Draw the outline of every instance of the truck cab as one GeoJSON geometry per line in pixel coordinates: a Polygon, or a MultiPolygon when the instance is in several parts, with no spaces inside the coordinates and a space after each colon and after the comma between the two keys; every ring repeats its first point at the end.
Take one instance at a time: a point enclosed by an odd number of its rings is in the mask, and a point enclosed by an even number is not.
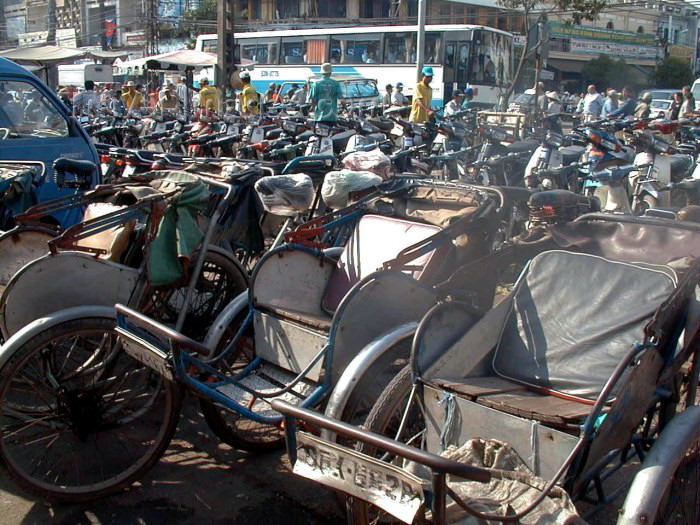
{"type": "MultiPolygon", "coordinates": [[[[42,168],[37,170],[40,174],[35,182],[39,203],[80,191],[72,188],[59,188],[55,180],[53,165],[57,159],[62,158],[91,161],[98,167],[99,158],[95,146],[87,133],[53,91],[36,76],[20,66],[0,57],[0,166],[22,164],[42,168]]],[[[79,210],[57,213],[53,218],[58,225],[69,226],[77,221],[77,217],[73,217],[79,210]]],[[[93,187],[101,182],[101,176],[97,168],[90,183],[93,187]]]]}

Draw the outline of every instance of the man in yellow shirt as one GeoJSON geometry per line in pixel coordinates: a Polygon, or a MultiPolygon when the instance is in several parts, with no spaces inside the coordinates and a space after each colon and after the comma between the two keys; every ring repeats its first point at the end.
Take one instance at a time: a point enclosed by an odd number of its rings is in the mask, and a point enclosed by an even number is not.
{"type": "Polygon", "coordinates": [[[432,89],[430,86],[433,76],[433,71],[432,67],[427,66],[422,69],[423,79],[417,84],[413,94],[412,105],[409,121],[417,123],[425,123],[434,112],[431,108],[432,96],[432,89]]]}
{"type": "Polygon", "coordinates": [[[209,82],[207,78],[203,78],[200,82],[201,88],[199,92],[199,99],[200,107],[212,111],[218,111],[218,98],[216,90],[214,87],[209,86],[209,82]]]}
{"type": "Polygon", "coordinates": [[[259,113],[259,96],[255,89],[251,84],[249,73],[245,72],[240,74],[240,79],[243,84],[243,88],[241,97],[242,99],[241,109],[243,114],[255,115],[259,113]]]}
{"type": "Polygon", "coordinates": [[[137,110],[143,105],[143,97],[141,93],[136,90],[136,86],[134,81],[129,81],[126,85],[126,89],[121,98],[127,113],[137,110]]]}

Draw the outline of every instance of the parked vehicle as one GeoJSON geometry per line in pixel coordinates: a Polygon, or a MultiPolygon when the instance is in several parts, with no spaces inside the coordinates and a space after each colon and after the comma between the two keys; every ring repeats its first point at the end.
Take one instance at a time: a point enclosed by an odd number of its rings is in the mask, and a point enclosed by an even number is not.
{"type": "Polygon", "coordinates": [[[670,108],[672,103],[672,99],[652,99],[650,106],[650,111],[649,118],[653,119],[666,118],[670,113],[670,108]]]}

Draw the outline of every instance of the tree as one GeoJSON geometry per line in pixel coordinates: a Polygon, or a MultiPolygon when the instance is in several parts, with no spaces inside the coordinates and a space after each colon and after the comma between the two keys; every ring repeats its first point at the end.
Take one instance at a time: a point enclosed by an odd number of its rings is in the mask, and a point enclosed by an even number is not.
{"type": "Polygon", "coordinates": [[[183,15],[181,26],[182,30],[192,34],[211,33],[216,31],[217,9],[217,0],[202,0],[196,9],[189,11],[183,15]]]}
{"type": "Polygon", "coordinates": [[[694,75],[689,62],[679,57],[669,56],[659,63],[653,75],[653,79],[656,86],[667,88],[681,88],[686,85],[691,85],[694,79],[694,75]]]}
{"type": "Polygon", "coordinates": [[[622,59],[615,60],[606,55],[602,54],[597,57],[585,63],[582,69],[582,76],[587,84],[595,84],[599,92],[602,92],[609,87],[614,87],[619,90],[625,85],[630,85],[630,66],[622,59]]]}
{"type": "Polygon", "coordinates": [[[523,32],[526,42],[535,42],[533,45],[524,45],[518,61],[512,84],[505,93],[505,101],[506,105],[525,69],[526,64],[536,53],[541,47],[544,42],[537,38],[538,30],[538,24],[546,24],[549,15],[555,12],[566,12],[570,18],[566,21],[578,23],[583,20],[595,20],[606,5],[606,0],[497,0],[499,5],[511,10],[520,11],[522,15],[524,32],[523,32]]]}

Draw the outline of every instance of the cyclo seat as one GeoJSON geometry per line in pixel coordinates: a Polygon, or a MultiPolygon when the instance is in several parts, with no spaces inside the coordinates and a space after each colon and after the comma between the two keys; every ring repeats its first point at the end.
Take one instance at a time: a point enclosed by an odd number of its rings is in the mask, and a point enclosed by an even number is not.
{"type": "Polygon", "coordinates": [[[585,151],[585,147],[581,146],[573,145],[560,148],[559,150],[562,155],[562,161],[564,165],[568,165],[577,162],[581,157],[585,151]]]}
{"type": "Polygon", "coordinates": [[[86,160],[79,160],[64,158],[59,158],[53,162],[53,170],[60,172],[67,172],[82,176],[91,176],[96,172],[97,166],[93,162],[86,160]]]}
{"type": "Polygon", "coordinates": [[[295,174],[291,175],[277,175],[260,178],[255,184],[255,190],[260,198],[266,211],[276,215],[291,216],[308,211],[312,204],[315,193],[311,178],[304,174],[295,174]]]}

